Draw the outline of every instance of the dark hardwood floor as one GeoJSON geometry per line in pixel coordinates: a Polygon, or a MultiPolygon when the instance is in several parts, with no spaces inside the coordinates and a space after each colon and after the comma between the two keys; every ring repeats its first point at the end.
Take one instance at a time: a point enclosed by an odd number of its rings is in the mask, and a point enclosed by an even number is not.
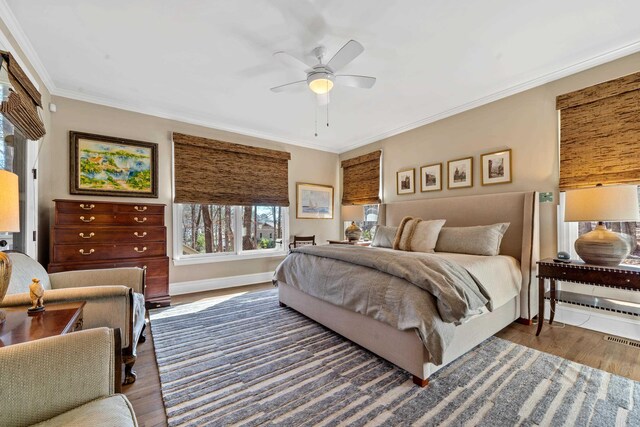
{"type": "MultiPolygon", "coordinates": [[[[604,340],[604,334],[597,332],[567,325],[566,327],[544,325],[541,336],[535,337],[536,327],[513,323],[498,333],[498,337],[509,340],[525,346],[566,358],[570,360],[640,381],[640,349],[604,340]]],[[[140,426],[166,426],[166,418],[160,388],[160,383],[153,345],[152,332],[148,329],[146,342],[138,346],[138,359],[134,367],[139,377],[134,384],[122,387],[124,392],[132,403],[140,426]]],[[[227,289],[172,297],[172,306],[205,299],[214,299],[237,293],[242,293],[272,288],[270,283],[227,289]]]]}

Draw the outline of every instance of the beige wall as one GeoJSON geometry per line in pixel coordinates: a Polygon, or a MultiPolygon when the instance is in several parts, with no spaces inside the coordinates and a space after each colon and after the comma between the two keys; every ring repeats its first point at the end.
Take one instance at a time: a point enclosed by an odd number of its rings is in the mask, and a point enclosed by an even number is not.
{"type": "MultiPolygon", "coordinates": [[[[338,238],[340,234],[337,215],[333,220],[304,220],[295,218],[296,182],[307,182],[330,185],[337,189],[338,182],[337,169],[339,155],[250,137],[99,105],[54,96],[53,101],[57,106],[57,112],[52,115],[52,125],[49,129],[51,136],[41,152],[40,179],[40,224],[43,231],[48,229],[53,199],[59,198],[133,202],[137,201],[167,204],[166,217],[168,232],[168,256],[173,257],[173,243],[171,197],[172,191],[171,160],[171,132],[175,131],[204,137],[274,149],[289,151],[292,157],[289,163],[290,234],[315,234],[318,241],[338,238]],[[145,199],[84,196],[70,196],[69,191],[69,148],[68,134],[70,130],[114,136],[157,143],[159,147],[159,199],[145,199]]],[[[170,279],[172,283],[273,271],[283,257],[225,262],[219,262],[175,267],[171,262],[170,279]]],[[[41,253],[41,260],[48,258],[46,252],[48,242],[41,240],[45,251],[41,253]]],[[[334,197],[335,209],[339,206],[337,193],[334,197]]]]}
{"type": "Polygon", "coordinates": [[[640,71],[640,54],[635,54],[612,62],[506,98],[359,148],[342,154],[340,160],[347,159],[379,148],[383,149],[384,198],[385,202],[437,197],[453,197],[489,193],[533,190],[554,192],[554,203],[541,203],[541,256],[553,256],[556,252],[556,212],[559,171],[558,117],[555,107],[555,96],[635,72],[640,71]],[[415,168],[418,175],[420,166],[443,161],[443,192],[420,193],[418,180],[415,195],[396,195],[396,171],[408,168],[415,168]],[[480,154],[511,147],[513,154],[513,182],[509,184],[486,186],[480,184],[480,154]],[[446,190],[446,161],[469,156],[474,156],[473,188],[446,190]]]}

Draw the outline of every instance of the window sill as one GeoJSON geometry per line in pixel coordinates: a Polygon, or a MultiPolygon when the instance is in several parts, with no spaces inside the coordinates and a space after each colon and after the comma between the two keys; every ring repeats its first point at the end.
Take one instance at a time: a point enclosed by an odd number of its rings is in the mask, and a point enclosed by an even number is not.
{"type": "Polygon", "coordinates": [[[182,258],[173,258],[173,266],[193,265],[198,264],[237,261],[265,258],[283,258],[287,255],[287,251],[266,251],[263,253],[245,253],[240,255],[236,254],[225,254],[215,255],[217,254],[187,256],[182,258]]]}

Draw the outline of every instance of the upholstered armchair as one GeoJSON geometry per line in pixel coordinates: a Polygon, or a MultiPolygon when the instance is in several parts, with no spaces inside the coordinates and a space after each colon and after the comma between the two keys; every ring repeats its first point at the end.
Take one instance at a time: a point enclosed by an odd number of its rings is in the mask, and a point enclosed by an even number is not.
{"type": "Polygon", "coordinates": [[[138,426],[132,406],[126,397],[120,393],[121,373],[119,331],[107,328],[96,328],[0,348],[0,410],[2,426],[18,427],[36,424],[40,426],[138,426]]]}
{"type": "Polygon", "coordinates": [[[83,311],[83,330],[99,327],[120,328],[122,337],[121,343],[125,370],[125,384],[134,383],[136,375],[132,368],[136,359],[136,348],[145,327],[144,284],[145,270],[138,268],[121,268],[73,271],[49,274],[38,262],[19,252],[8,252],[13,266],[8,291],[0,307],[21,306],[30,306],[29,287],[33,278],[37,278],[45,289],[44,304],[56,303],[78,301],[86,301],[83,311]]]}

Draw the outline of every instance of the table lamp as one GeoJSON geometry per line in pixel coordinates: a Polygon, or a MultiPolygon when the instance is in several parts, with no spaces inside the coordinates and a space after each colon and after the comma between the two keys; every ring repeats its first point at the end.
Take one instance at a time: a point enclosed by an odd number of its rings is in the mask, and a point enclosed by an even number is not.
{"type": "MultiPolygon", "coordinates": [[[[19,197],[18,176],[8,171],[0,170],[0,232],[19,232],[19,197]]],[[[0,251],[0,304],[2,301],[7,291],[9,285],[12,268],[10,259],[4,252],[0,251]]],[[[5,317],[4,313],[0,309],[0,325],[4,322],[5,317]]]]}
{"type": "Polygon", "coordinates": [[[363,206],[359,205],[348,205],[346,206],[342,206],[341,213],[343,221],[352,221],[350,225],[346,228],[345,232],[345,236],[347,240],[352,241],[358,241],[362,234],[361,228],[356,225],[354,221],[360,221],[364,220],[364,210],[363,206]]]}
{"type": "Polygon", "coordinates": [[[608,230],[603,223],[604,221],[619,222],[636,221],[640,220],[638,201],[637,185],[603,186],[599,184],[595,187],[568,191],[566,193],[565,222],[599,221],[597,227],[592,231],[581,235],[576,241],[574,246],[577,253],[586,263],[607,266],[617,266],[626,258],[635,246],[635,239],[630,236],[608,230]]]}

